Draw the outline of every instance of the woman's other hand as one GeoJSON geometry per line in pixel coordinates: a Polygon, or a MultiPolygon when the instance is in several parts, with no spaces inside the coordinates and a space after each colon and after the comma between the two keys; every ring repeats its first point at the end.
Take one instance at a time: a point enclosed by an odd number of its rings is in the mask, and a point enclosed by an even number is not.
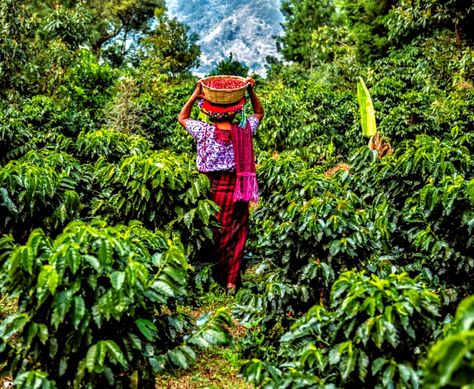
{"type": "Polygon", "coordinates": [[[248,89],[253,89],[253,88],[255,84],[255,80],[253,78],[249,77],[248,76],[245,80],[245,81],[248,85],[248,89]]]}
{"type": "Polygon", "coordinates": [[[254,113],[252,116],[254,116],[260,121],[263,119],[264,115],[264,111],[262,106],[254,90],[255,80],[249,77],[245,79],[245,80],[248,86],[247,85],[247,89],[252,105],[252,106],[254,113]]]}

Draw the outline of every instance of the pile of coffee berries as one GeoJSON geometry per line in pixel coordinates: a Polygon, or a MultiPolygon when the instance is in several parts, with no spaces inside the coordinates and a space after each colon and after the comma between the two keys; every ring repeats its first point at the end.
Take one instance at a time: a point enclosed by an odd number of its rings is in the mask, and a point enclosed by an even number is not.
{"type": "Polygon", "coordinates": [[[205,81],[205,85],[211,88],[216,89],[237,89],[241,88],[245,86],[245,82],[241,80],[228,78],[229,79],[223,78],[216,78],[218,79],[213,79],[205,81]]]}

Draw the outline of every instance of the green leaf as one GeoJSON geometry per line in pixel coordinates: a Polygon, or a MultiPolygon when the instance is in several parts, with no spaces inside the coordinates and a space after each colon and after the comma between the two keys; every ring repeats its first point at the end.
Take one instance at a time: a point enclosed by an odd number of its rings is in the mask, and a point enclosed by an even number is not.
{"type": "Polygon", "coordinates": [[[43,324],[39,323],[38,326],[38,334],[40,341],[43,345],[45,345],[48,339],[49,335],[49,331],[47,326],[43,324]]]}
{"type": "Polygon", "coordinates": [[[125,272],[114,271],[110,276],[111,281],[113,288],[117,289],[117,290],[121,289],[122,286],[125,280],[125,272]]]}
{"type": "Polygon", "coordinates": [[[84,317],[86,312],[85,303],[83,298],[79,296],[75,296],[73,301],[74,307],[73,315],[72,317],[74,328],[78,329],[79,325],[84,317]]]}
{"type": "Polygon", "coordinates": [[[63,291],[55,296],[53,306],[54,306],[51,318],[51,324],[57,329],[61,323],[65,320],[66,315],[69,311],[71,306],[72,300],[72,295],[71,291],[63,291]]]}
{"type": "Polygon", "coordinates": [[[336,346],[330,350],[328,358],[329,358],[329,363],[330,365],[334,365],[338,363],[341,359],[341,353],[340,355],[339,345],[336,346]]]}
{"type": "Polygon", "coordinates": [[[411,374],[411,369],[406,366],[407,365],[402,364],[398,364],[398,368],[399,374],[401,378],[406,385],[408,385],[410,380],[411,374]]]}
{"type": "Polygon", "coordinates": [[[10,337],[22,330],[26,324],[31,320],[28,315],[24,313],[15,313],[0,322],[0,336],[3,341],[7,341],[10,337]]]}
{"type": "Polygon", "coordinates": [[[358,376],[361,381],[364,382],[368,371],[369,361],[369,359],[367,355],[364,351],[360,350],[358,356],[358,376]]]}
{"type": "Polygon", "coordinates": [[[96,343],[88,349],[86,356],[86,365],[89,372],[91,373],[94,371],[98,352],[96,343]]]}
{"type": "Polygon", "coordinates": [[[107,238],[102,238],[100,244],[98,254],[98,259],[100,264],[105,267],[109,265],[112,261],[113,251],[112,246],[107,238]]]}
{"type": "Polygon", "coordinates": [[[372,375],[375,376],[382,368],[387,362],[387,361],[385,358],[381,357],[379,357],[372,362],[371,371],[372,369],[372,375]]]}
{"type": "Polygon", "coordinates": [[[35,259],[35,256],[32,247],[23,247],[22,254],[22,265],[25,270],[31,275],[33,275],[33,267],[35,259]]]}
{"type": "Polygon", "coordinates": [[[178,348],[169,351],[168,354],[172,362],[179,367],[185,369],[187,369],[189,365],[188,364],[185,354],[178,348]]]}
{"type": "Polygon", "coordinates": [[[79,269],[79,268],[81,261],[81,256],[79,252],[76,248],[72,247],[69,247],[69,248],[66,255],[66,260],[68,265],[71,270],[72,274],[76,274],[76,273],[79,269]]]}
{"type": "Polygon", "coordinates": [[[359,77],[359,81],[357,85],[357,95],[359,106],[360,111],[361,119],[362,132],[365,137],[371,137],[375,135],[376,129],[375,112],[370,94],[362,78],[363,77],[359,77]]]}
{"type": "Polygon", "coordinates": [[[128,363],[125,358],[124,355],[117,344],[113,341],[109,340],[104,341],[109,353],[113,358],[113,359],[119,363],[126,369],[128,368],[128,363]]]}
{"type": "Polygon", "coordinates": [[[393,379],[395,372],[395,365],[391,364],[385,369],[385,370],[382,377],[382,383],[384,386],[385,387],[389,387],[390,384],[390,387],[393,383],[393,379]]]}
{"type": "Polygon", "coordinates": [[[133,347],[138,350],[142,350],[142,343],[139,337],[132,333],[128,333],[128,336],[130,340],[133,347]]]}
{"type": "Polygon", "coordinates": [[[45,295],[48,289],[52,295],[55,292],[59,282],[59,278],[58,274],[56,270],[53,266],[49,265],[44,265],[42,268],[38,277],[38,280],[36,288],[39,302],[42,300],[45,295]]]}
{"type": "Polygon", "coordinates": [[[474,296],[470,296],[462,301],[459,305],[456,311],[455,321],[457,324],[457,331],[468,330],[474,330],[474,296]]]}
{"type": "Polygon", "coordinates": [[[55,358],[56,355],[58,350],[58,342],[56,338],[50,338],[49,341],[49,355],[51,359],[55,358]]]}
{"type": "Polygon", "coordinates": [[[19,213],[17,206],[14,203],[11,199],[8,192],[5,188],[1,187],[0,188],[0,196],[2,200],[2,201],[1,205],[5,206],[8,210],[10,212],[15,214],[19,213]]]}
{"type": "Polygon", "coordinates": [[[229,343],[229,339],[227,334],[223,331],[214,329],[207,329],[202,335],[203,338],[207,340],[210,344],[215,345],[225,345],[229,343]]]}
{"type": "Polygon", "coordinates": [[[154,338],[157,331],[158,331],[155,325],[150,321],[146,319],[137,319],[135,322],[136,326],[145,337],[147,339],[152,342],[154,338]]]}
{"type": "Polygon", "coordinates": [[[181,345],[183,346],[180,346],[181,351],[185,354],[187,359],[191,361],[195,361],[196,359],[196,354],[193,349],[186,345],[181,345]]]}
{"type": "Polygon", "coordinates": [[[201,220],[206,226],[209,224],[210,218],[212,216],[212,212],[210,204],[205,200],[200,200],[198,204],[197,212],[201,220]]]}
{"type": "Polygon", "coordinates": [[[175,293],[172,287],[167,283],[161,280],[158,280],[153,283],[152,287],[158,292],[168,297],[174,297],[175,293]]]}
{"type": "Polygon", "coordinates": [[[20,374],[15,378],[14,385],[15,388],[24,389],[56,389],[56,385],[54,381],[47,380],[48,374],[39,370],[31,370],[20,374]]]}
{"type": "Polygon", "coordinates": [[[100,271],[101,267],[101,265],[99,261],[95,256],[89,255],[84,255],[83,258],[98,272],[100,271]]]}
{"type": "Polygon", "coordinates": [[[211,343],[201,336],[194,336],[188,340],[188,343],[194,344],[199,347],[202,348],[207,348],[211,346],[211,343]]]}

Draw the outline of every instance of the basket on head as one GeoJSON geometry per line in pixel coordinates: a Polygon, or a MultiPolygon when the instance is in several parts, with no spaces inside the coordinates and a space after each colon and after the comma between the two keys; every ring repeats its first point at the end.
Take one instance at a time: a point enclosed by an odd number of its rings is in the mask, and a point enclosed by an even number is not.
{"type": "Polygon", "coordinates": [[[216,76],[212,76],[202,79],[203,92],[205,99],[213,103],[222,105],[235,103],[241,100],[244,96],[247,89],[247,84],[243,77],[227,75],[220,75],[216,76]]]}

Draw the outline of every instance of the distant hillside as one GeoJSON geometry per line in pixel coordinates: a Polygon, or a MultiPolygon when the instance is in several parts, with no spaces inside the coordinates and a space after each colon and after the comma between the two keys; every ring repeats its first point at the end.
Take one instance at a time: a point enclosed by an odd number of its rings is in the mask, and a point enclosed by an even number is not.
{"type": "Polygon", "coordinates": [[[281,34],[282,30],[280,24],[284,20],[280,10],[280,0],[194,0],[168,0],[167,5],[169,14],[190,26],[192,32],[197,32],[200,37],[199,44],[202,50],[201,65],[194,73],[205,74],[213,68],[217,62],[232,52],[235,58],[249,66],[251,71],[262,72],[265,61],[267,55],[278,56],[275,41],[272,37],[281,34]]]}

